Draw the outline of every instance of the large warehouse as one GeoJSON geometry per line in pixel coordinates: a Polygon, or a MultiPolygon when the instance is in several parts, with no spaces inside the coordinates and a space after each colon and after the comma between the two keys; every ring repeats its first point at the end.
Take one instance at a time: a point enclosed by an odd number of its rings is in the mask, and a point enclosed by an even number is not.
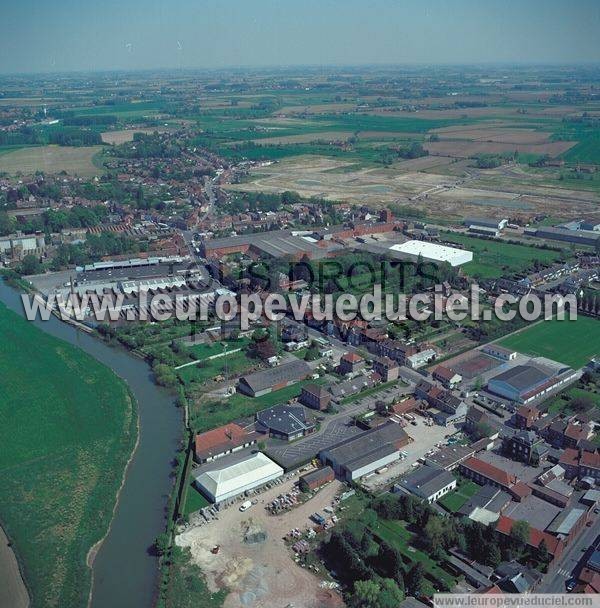
{"type": "Polygon", "coordinates": [[[399,252],[416,261],[420,256],[424,261],[435,262],[447,262],[454,267],[467,263],[473,260],[473,253],[469,251],[437,244],[425,241],[411,240],[404,243],[392,245],[389,249],[392,251],[399,252]]]}
{"type": "Polygon", "coordinates": [[[330,448],[323,450],[319,453],[319,458],[324,465],[332,467],[337,475],[343,480],[352,481],[394,462],[400,458],[400,449],[408,444],[411,439],[399,424],[390,422],[384,425],[342,442],[330,448]]]}
{"type": "Polygon", "coordinates": [[[559,367],[553,368],[534,363],[534,358],[528,364],[515,366],[490,379],[487,388],[490,392],[515,402],[526,404],[547,392],[575,379],[576,375],[574,371],[566,367],[559,367]]]}
{"type": "Polygon", "coordinates": [[[258,452],[249,457],[229,465],[224,465],[219,468],[206,470],[197,476],[195,480],[196,487],[212,502],[218,503],[263,485],[281,476],[284,472],[282,468],[262,453],[258,452]]]}

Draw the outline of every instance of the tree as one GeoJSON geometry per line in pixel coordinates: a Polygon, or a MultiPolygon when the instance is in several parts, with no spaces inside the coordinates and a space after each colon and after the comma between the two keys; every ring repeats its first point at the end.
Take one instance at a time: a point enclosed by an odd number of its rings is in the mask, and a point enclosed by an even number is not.
{"type": "Polygon", "coordinates": [[[162,533],[157,536],[154,542],[154,546],[156,553],[160,556],[164,555],[168,549],[170,543],[168,534],[162,533]]]}
{"type": "Polygon", "coordinates": [[[406,578],[405,582],[407,589],[411,595],[417,596],[422,594],[425,581],[424,572],[424,567],[421,562],[416,561],[408,572],[406,578]]]}
{"type": "Polygon", "coordinates": [[[25,275],[39,274],[42,270],[42,266],[38,258],[34,255],[28,253],[23,259],[20,266],[20,274],[25,275]]]}
{"type": "Polygon", "coordinates": [[[377,608],[397,608],[405,597],[403,591],[394,580],[387,578],[382,580],[381,585],[381,589],[378,597],[377,608]]]}
{"type": "Polygon", "coordinates": [[[359,580],[354,583],[353,593],[350,598],[349,605],[352,608],[378,608],[378,601],[380,590],[379,584],[373,580],[359,580]]]}
{"type": "Polygon", "coordinates": [[[529,542],[530,534],[530,525],[527,521],[523,520],[518,520],[513,523],[510,533],[510,537],[522,546],[525,546],[529,542]]]}
{"type": "Polygon", "coordinates": [[[485,563],[495,568],[501,561],[501,553],[499,548],[497,544],[491,543],[486,543],[486,556],[485,563]]]}

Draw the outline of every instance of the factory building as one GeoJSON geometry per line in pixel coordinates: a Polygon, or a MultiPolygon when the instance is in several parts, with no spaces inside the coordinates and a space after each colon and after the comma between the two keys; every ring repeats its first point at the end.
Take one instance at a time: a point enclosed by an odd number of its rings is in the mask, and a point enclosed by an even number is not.
{"type": "Polygon", "coordinates": [[[446,262],[455,267],[465,264],[473,260],[473,253],[469,251],[425,241],[411,240],[404,243],[392,245],[389,249],[389,251],[398,253],[414,261],[420,259],[425,262],[442,263],[446,262]]]}
{"type": "Polygon", "coordinates": [[[283,475],[283,469],[261,452],[257,452],[249,457],[232,464],[226,464],[218,468],[218,460],[215,464],[215,468],[206,470],[198,475],[195,480],[195,485],[210,501],[217,503],[227,500],[245,492],[259,487],[283,475]]]}

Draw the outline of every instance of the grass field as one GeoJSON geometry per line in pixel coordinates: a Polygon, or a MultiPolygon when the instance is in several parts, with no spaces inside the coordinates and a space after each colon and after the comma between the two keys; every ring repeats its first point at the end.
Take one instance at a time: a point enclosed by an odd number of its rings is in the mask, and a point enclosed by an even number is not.
{"type": "Polygon", "coordinates": [[[11,538],[32,596],[32,607],[67,606],[74,608],[87,605],[91,572],[86,564],[87,551],[106,533],[125,466],[135,443],[137,421],[134,405],[125,384],[108,369],[77,348],[45,334],[0,304],[0,377],[2,381],[2,398],[0,402],[0,485],[0,520],[11,538]]]}
{"type": "Polygon", "coordinates": [[[546,357],[557,361],[576,369],[580,368],[588,362],[591,357],[600,353],[600,321],[580,315],[576,321],[560,321],[554,320],[541,322],[499,341],[500,346],[514,349],[524,354],[546,357]]]}
{"type": "Polygon", "coordinates": [[[50,174],[65,171],[70,174],[85,177],[91,177],[102,174],[102,170],[94,163],[94,158],[103,146],[75,147],[49,145],[36,147],[27,147],[5,153],[0,153],[0,172],[5,172],[11,174],[21,173],[27,175],[40,171],[50,174]]]}
{"type": "Polygon", "coordinates": [[[463,235],[445,233],[443,237],[447,241],[463,245],[467,249],[473,252],[473,261],[466,264],[461,267],[466,274],[480,278],[494,278],[505,276],[509,273],[517,273],[529,270],[536,260],[546,264],[557,261],[560,257],[559,252],[531,247],[524,245],[517,245],[463,235]]]}
{"type": "Polygon", "coordinates": [[[473,482],[467,481],[458,486],[456,490],[447,494],[440,499],[439,499],[438,503],[452,513],[457,512],[467,501],[470,498],[476,493],[479,488],[479,486],[473,482]]]}

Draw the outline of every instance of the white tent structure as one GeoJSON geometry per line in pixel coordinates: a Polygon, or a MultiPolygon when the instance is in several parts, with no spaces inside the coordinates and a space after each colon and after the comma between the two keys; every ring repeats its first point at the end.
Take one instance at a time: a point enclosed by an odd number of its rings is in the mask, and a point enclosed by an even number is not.
{"type": "Polygon", "coordinates": [[[278,465],[262,453],[258,452],[243,460],[230,465],[202,472],[195,480],[195,484],[204,495],[213,502],[218,503],[265,484],[283,475],[284,470],[278,465]]]}

